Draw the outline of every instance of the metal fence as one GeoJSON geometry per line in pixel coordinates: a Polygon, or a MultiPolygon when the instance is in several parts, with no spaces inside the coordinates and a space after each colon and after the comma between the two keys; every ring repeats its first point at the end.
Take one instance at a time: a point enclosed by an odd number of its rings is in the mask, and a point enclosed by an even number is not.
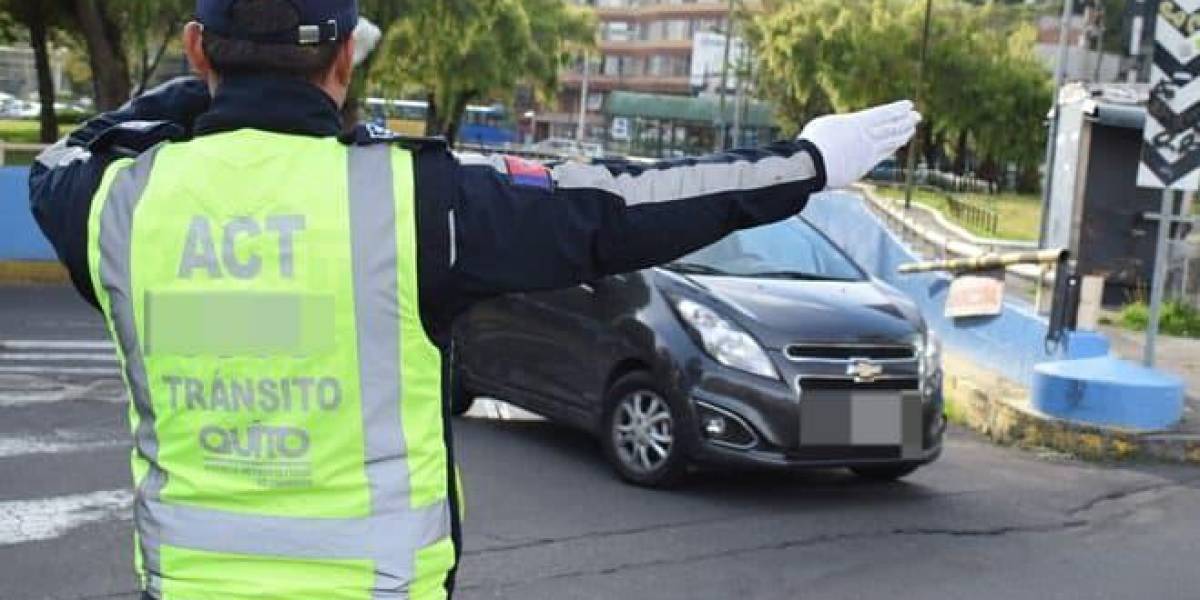
{"type": "MultiPolygon", "coordinates": [[[[998,186],[992,182],[974,177],[964,176],[928,169],[917,169],[914,174],[914,184],[932,187],[947,192],[992,194],[998,192],[998,186]]],[[[868,176],[866,180],[881,183],[896,184],[907,183],[907,170],[899,167],[877,167],[868,176]]]]}
{"type": "Polygon", "coordinates": [[[947,194],[945,197],[950,215],[957,221],[986,232],[990,236],[995,236],[998,230],[999,216],[997,212],[990,208],[978,206],[974,203],[947,194]]]}
{"type": "MultiPolygon", "coordinates": [[[[941,197],[946,204],[949,216],[959,223],[972,227],[993,237],[998,234],[999,215],[996,210],[956,196],[938,187],[921,184],[915,187],[924,192],[941,197]]],[[[899,190],[904,189],[900,183],[873,181],[879,186],[899,190]]]]}

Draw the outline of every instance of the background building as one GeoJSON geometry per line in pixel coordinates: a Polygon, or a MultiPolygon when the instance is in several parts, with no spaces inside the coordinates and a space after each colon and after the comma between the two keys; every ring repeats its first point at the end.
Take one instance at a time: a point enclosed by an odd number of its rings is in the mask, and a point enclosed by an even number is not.
{"type": "MultiPolygon", "coordinates": [[[[573,0],[594,9],[599,20],[598,49],[561,74],[561,87],[555,104],[533,110],[531,132],[536,141],[551,137],[576,138],[580,115],[581,94],[587,85],[585,140],[603,142],[608,148],[660,155],[711,149],[715,142],[715,123],[724,122],[728,131],[736,123],[743,128],[739,141],[769,137],[774,123],[766,106],[750,100],[749,82],[740,82],[736,72],[747,63],[737,39],[731,45],[725,116],[720,119],[719,80],[730,13],[729,0],[573,0]],[[738,85],[742,85],[745,99],[738,101],[738,85]],[[645,106],[644,114],[635,109],[645,106]]],[[[751,1],[740,3],[752,9],[760,3],[751,1]]]]}
{"type": "MultiPolygon", "coordinates": [[[[0,46],[0,91],[22,99],[36,99],[38,84],[33,50],[28,46],[0,46]]],[[[64,82],[63,71],[66,54],[66,49],[55,49],[50,52],[52,79],[56,90],[62,90],[64,82]]]]}

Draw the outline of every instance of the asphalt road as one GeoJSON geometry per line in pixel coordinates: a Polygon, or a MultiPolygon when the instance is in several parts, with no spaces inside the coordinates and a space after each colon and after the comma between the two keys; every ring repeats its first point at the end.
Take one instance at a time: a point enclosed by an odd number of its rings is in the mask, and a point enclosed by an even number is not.
{"type": "MultiPolygon", "coordinates": [[[[637,489],[616,481],[592,442],[574,431],[484,404],[469,418],[454,422],[468,496],[467,544],[460,575],[460,599],[774,599],[1147,598],[1200,599],[1200,469],[1144,465],[1116,467],[1085,464],[1059,456],[997,448],[966,433],[952,430],[943,459],[899,484],[870,484],[842,472],[792,473],[700,472],[685,487],[668,492],[637,489]]],[[[113,368],[98,320],[64,289],[0,289],[0,600],[133,598],[125,412],[119,385],[103,374],[113,368]]]]}

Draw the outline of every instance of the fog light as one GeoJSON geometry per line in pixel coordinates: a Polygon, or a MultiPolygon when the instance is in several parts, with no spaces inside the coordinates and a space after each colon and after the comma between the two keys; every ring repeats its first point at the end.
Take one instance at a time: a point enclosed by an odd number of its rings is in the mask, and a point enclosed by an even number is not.
{"type": "Polygon", "coordinates": [[[737,449],[748,449],[754,447],[757,443],[757,436],[741,417],[732,412],[725,409],[720,409],[702,402],[697,402],[698,423],[704,437],[714,444],[737,449]]]}
{"type": "Polygon", "coordinates": [[[726,422],[724,418],[720,416],[713,416],[706,419],[704,426],[704,430],[707,435],[711,437],[719,437],[723,436],[726,430],[726,422]]]}

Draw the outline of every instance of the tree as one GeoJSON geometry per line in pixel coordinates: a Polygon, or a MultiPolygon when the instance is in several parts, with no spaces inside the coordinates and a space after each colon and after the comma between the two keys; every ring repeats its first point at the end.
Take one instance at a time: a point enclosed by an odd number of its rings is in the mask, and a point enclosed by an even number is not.
{"type": "MultiPolygon", "coordinates": [[[[392,25],[413,9],[420,0],[359,0],[360,14],[374,23],[384,32],[388,31],[392,25]]],[[[347,129],[352,128],[357,124],[360,100],[363,96],[367,88],[368,75],[372,70],[378,52],[373,52],[356,71],[348,92],[347,100],[342,107],[343,124],[347,129]]]]}
{"type": "MultiPolygon", "coordinates": [[[[947,150],[940,147],[945,139],[954,140],[955,165],[961,171],[970,155],[979,158],[985,176],[998,178],[1003,163],[1015,163],[1024,170],[1037,169],[1044,137],[1041,121],[1050,102],[1049,77],[1033,52],[1035,33],[1028,23],[1026,7],[1009,7],[989,2],[977,5],[955,0],[936,0],[928,56],[920,96],[924,125],[926,158],[931,165],[947,150]]],[[[924,15],[923,3],[898,0],[767,0],[763,14],[749,17],[748,36],[758,58],[761,90],[776,104],[785,128],[794,131],[826,108],[848,111],[913,95],[924,15]]]]}
{"type": "Polygon", "coordinates": [[[414,5],[389,28],[372,72],[374,86],[393,95],[423,91],[428,102],[426,131],[430,135],[442,135],[453,142],[468,103],[481,98],[509,98],[519,83],[530,82],[540,97],[549,98],[556,93],[559,69],[571,58],[573,49],[594,44],[595,26],[590,13],[559,0],[448,0],[414,5]]]}
{"type": "MultiPolygon", "coordinates": [[[[115,109],[125,103],[131,96],[131,84],[130,73],[121,29],[113,18],[109,0],[72,0],[71,5],[76,28],[85,41],[92,73],[95,107],[102,111],[115,109]]],[[[153,2],[156,0],[138,0],[138,2],[153,2]]]]}
{"type": "Polygon", "coordinates": [[[49,49],[50,30],[60,15],[56,3],[36,2],[29,2],[21,0],[7,0],[0,3],[0,14],[8,15],[9,23],[6,27],[9,36],[13,35],[12,24],[19,23],[27,30],[29,43],[33,51],[38,82],[38,89],[40,108],[40,140],[44,143],[53,143],[58,137],[58,120],[55,108],[56,94],[53,83],[52,70],[49,49]]]}
{"type": "Polygon", "coordinates": [[[121,26],[123,30],[129,32],[127,55],[133,67],[131,78],[136,84],[134,96],[144,92],[157,70],[170,45],[178,39],[183,25],[194,11],[194,0],[140,0],[136,2],[122,2],[119,6],[109,5],[109,9],[114,11],[113,17],[121,26]]]}

